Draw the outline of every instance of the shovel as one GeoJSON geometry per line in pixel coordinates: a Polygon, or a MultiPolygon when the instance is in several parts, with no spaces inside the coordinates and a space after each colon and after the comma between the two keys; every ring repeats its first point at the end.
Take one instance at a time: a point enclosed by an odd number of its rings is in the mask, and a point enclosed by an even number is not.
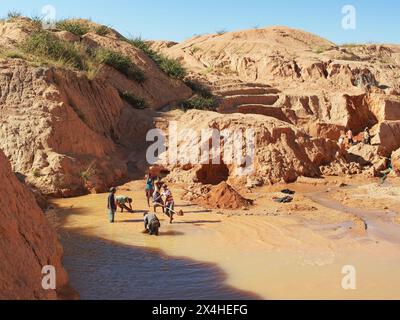
{"type": "Polygon", "coordinates": [[[182,189],[185,191],[193,194],[200,197],[205,197],[205,195],[202,195],[195,192],[187,189],[182,189]]]}
{"type": "MultiPolygon", "coordinates": [[[[170,211],[179,216],[184,216],[184,212],[181,210],[180,210],[177,212],[171,209],[169,209],[170,211]]],[[[164,209],[168,209],[167,208],[166,206],[159,203],[157,203],[157,205],[163,207],[164,209]]],[[[156,200],[156,201],[162,198],[160,197],[159,196],[156,200]]]]}

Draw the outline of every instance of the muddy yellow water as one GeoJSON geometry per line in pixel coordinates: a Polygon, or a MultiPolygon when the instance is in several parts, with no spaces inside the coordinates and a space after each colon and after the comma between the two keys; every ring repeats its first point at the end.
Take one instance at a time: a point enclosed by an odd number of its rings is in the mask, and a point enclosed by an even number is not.
{"type": "MultiPolygon", "coordinates": [[[[343,206],[335,210],[333,201],[329,207],[317,199],[309,200],[301,196],[290,209],[313,210],[313,214],[285,214],[286,206],[272,207],[268,197],[258,199],[256,207],[249,212],[222,212],[209,212],[197,206],[178,200],[178,208],[185,212],[185,217],[178,217],[174,224],[170,225],[165,217],[159,212],[162,223],[160,237],[153,237],[143,234],[143,212],[149,209],[143,197],[142,182],[131,184],[129,191],[123,190],[118,193],[133,197],[135,213],[131,214],[125,213],[116,215],[116,223],[110,224],[107,219],[106,201],[107,195],[92,195],[71,199],[62,199],[54,202],[61,225],[62,242],[65,248],[65,264],[70,275],[72,284],[81,294],[83,299],[149,299],[153,298],[172,299],[394,299],[400,299],[400,244],[395,237],[380,237],[381,233],[385,233],[385,226],[378,234],[372,229],[359,231],[357,212],[348,213],[343,206]],[[342,285],[345,276],[342,272],[344,266],[352,266],[356,272],[351,283],[356,285],[355,289],[345,290],[342,285]]],[[[382,219],[392,233],[400,230],[393,222],[382,219]]]]}

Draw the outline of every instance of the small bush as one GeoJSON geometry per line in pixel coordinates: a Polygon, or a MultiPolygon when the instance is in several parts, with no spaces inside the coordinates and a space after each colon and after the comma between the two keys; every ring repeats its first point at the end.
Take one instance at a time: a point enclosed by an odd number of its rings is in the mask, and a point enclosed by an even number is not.
{"type": "Polygon", "coordinates": [[[60,40],[50,33],[46,31],[39,31],[31,34],[25,41],[21,46],[22,51],[26,54],[36,56],[44,59],[62,63],[64,65],[70,66],[81,70],[85,70],[85,65],[82,58],[82,54],[77,48],[74,44],[60,40]]]}
{"type": "Polygon", "coordinates": [[[108,35],[111,31],[109,27],[102,25],[101,26],[97,26],[94,31],[97,35],[104,36],[108,35]]]}
{"type": "Polygon", "coordinates": [[[217,33],[219,35],[223,35],[227,33],[228,32],[224,29],[220,29],[222,30],[218,30],[217,33]]]}
{"type": "Polygon", "coordinates": [[[203,69],[202,74],[206,75],[211,73],[215,71],[214,66],[211,66],[207,67],[204,71],[203,69]]]}
{"type": "Polygon", "coordinates": [[[145,81],[145,77],[144,72],[133,63],[130,58],[118,52],[106,49],[99,49],[96,53],[96,60],[101,63],[107,64],[125,75],[129,78],[138,82],[141,83],[145,81]]]}
{"type": "Polygon", "coordinates": [[[347,48],[356,48],[360,46],[359,44],[353,43],[344,43],[342,46],[342,47],[347,48]]]}
{"type": "Polygon", "coordinates": [[[321,54],[325,52],[326,51],[325,48],[321,47],[317,47],[319,48],[314,49],[314,53],[319,54],[321,54]]]}
{"type": "Polygon", "coordinates": [[[24,59],[25,57],[23,53],[19,51],[15,50],[9,50],[11,51],[7,51],[3,54],[7,57],[13,59],[24,59]]]}
{"type": "Polygon", "coordinates": [[[142,39],[140,37],[132,39],[124,39],[129,43],[137,48],[141,50],[146,54],[158,65],[160,69],[170,77],[176,79],[183,80],[187,74],[185,69],[182,65],[178,60],[169,58],[162,54],[151,49],[149,45],[142,39]]]}
{"type": "Polygon", "coordinates": [[[185,111],[194,109],[199,110],[207,110],[211,111],[215,110],[216,104],[216,102],[214,98],[205,98],[197,96],[195,96],[191,98],[182,102],[180,106],[181,109],[185,111]]]}
{"type": "Polygon", "coordinates": [[[139,49],[143,51],[147,54],[150,55],[154,52],[144,40],[140,37],[136,37],[136,38],[129,39],[125,39],[125,41],[129,43],[139,49]]]}
{"type": "Polygon", "coordinates": [[[144,109],[148,107],[146,101],[143,99],[135,96],[129,92],[127,91],[123,91],[125,92],[120,92],[120,97],[132,106],[133,108],[138,109],[144,109]]]}
{"type": "Polygon", "coordinates": [[[13,10],[14,11],[9,11],[7,14],[7,18],[9,19],[13,19],[20,18],[22,16],[21,12],[20,12],[13,10]]]}
{"type": "Polygon", "coordinates": [[[211,92],[210,88],[200,82],[196,80],[188,80],[184,82],[191,90],[200,96],[204,98],[212,98],[213,96],[212,92],[211,92]]]}
{"type": "Polygon", "coordinates": [[[57,29],[67,31],[72,33],[80,37],[86,34],[90,31],[90,29],[87,23],[81,21],[75,20],[62,20],[56,23],[56,27],[57,29]]]}
{"type": "Polygon", "coordinates": [[[79,175],[83,180],[86,183],[90,178],[96,174],[96,169],[94,168],[95,166],[95,161],[91,162],[87,169],[84,170],[79,173],[79,175]]]}
{"type": "Polygon", "coordinates": [[[38,29],[42,29],[44,18],[40,16],[36,15],[31,17],[32,24],[38,29]]]}
{"type": "Polygon", "coordinates": [[[201,48],[195,46],[191,48],[190,51],[190,52],[193,56],[196,52],[201,51],[201,48]]]}
{"type": "Polygon", "coordinates": [[[183,80],[186,75],[186,71],[180,62],[179,60],[166,58],[165,56],[162,56],[159,62],[159,66],[166,74],[172,78],[180,80],[183,80]]]}
{"type": "Polygon", "coordinates": [[[34,177],[37,178],[41,177],[41,173],[39,169],[35,168],[37,169],[32,170],[34,171],[32,172],[34,177]]]}
{"type": "Polygon", "coordinates": [[[332,46],[318,46],[313,49],[313,52],[317,54],[321,54],[325,52],[330,51],[332,48],[332,46]]]}

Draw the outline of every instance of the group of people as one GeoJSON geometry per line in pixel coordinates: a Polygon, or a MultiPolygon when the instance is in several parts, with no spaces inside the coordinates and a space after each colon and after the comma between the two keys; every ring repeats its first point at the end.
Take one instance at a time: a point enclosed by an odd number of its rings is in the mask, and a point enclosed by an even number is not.
{"type": "MultiPolygon", "coordinates": [[[[355,138],[352,130],[350,128],[345,134],[343,131],[339,139],[339,145],[341,145],[341,146],[345,144],[346,141],[346,139],[349,146],[352,146],[356,144],[355,138]]],[[[365,144],[370,145],[372,144],[372,136],[369,128],[368,127],[364,130],[363,134],[363,138],[362,142],[365,144]]]]}
{"type": "MultiPolygon", "coordinates": [[[[175,202],[171,191],[161,178],[153,176],[149,173],[146,177],[146,185],[145,192],[148,206],[151,207],[150,200],[152,200],[152,202],[154,213],[146,212],[144,215],[144,221],[145,231],[152,235],[158,235],[160,226],[160,222],[156,214],[158,206],[162,208],[162,212],[168,216],[170,223],[172,223],[174,219],[175,202]]],[[[110,191],[107,202],[108,214],[110,223],[114,223],[116,211],[120,208],[122,214],[125,210],[130,213],[134,213],[132,206],[133,201],[132,198],[122,195],[116,196],[117,189],[113,187],[110,191]]]]}
{"type": "Polygon", "coordinates": [[[152,199],[153,208],[155,213],[157,212],[157,208],[160,207],[162,208],[162,212],[166,214],[170,219],[170,223],[174,222],[173,221],[173,217],[174,213],[175,205],[174,199],[171,191],[168,187],[162,180],[161,178],[152,176],[150,173],[146,176],[146,193],[147,203],[150,208],[150,199],[152,199]]]}

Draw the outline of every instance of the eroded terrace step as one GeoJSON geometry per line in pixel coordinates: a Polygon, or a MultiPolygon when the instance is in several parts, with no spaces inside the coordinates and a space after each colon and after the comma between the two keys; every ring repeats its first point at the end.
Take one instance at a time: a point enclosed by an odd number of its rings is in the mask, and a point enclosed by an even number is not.
{"type": "Polygon", "coordinates": [[[279,97],[278,95],[272,95],[266,94],[268,95],[244,95],[228,96],[222,99],[220,103],[219,108],[221,111],[241,105],[251,104],[262,105],[268,105],[270,106],[274,104],[278,101],[279,97]]]}
{"type": "Polygon", "coordinates": [[[244,87],[242,88],[231,88],[224,90],[217,90],[213,93],[216,95],[224,97],[232,96],[245,95],[259,95],[274,94],[278,94],[279,90],[273,88],[265,87],[244,87]]]}
{"type": "Polygon", "coordinates": [[[244,105],[240,105],[235,108],[237,113],[250,114],[255,114],[262,115],[275,118],[282,121],[286,122],[291,123],[291,122],[283,111],[282,108],[268,105],[260,104],[242,104],[244,105]]]}

